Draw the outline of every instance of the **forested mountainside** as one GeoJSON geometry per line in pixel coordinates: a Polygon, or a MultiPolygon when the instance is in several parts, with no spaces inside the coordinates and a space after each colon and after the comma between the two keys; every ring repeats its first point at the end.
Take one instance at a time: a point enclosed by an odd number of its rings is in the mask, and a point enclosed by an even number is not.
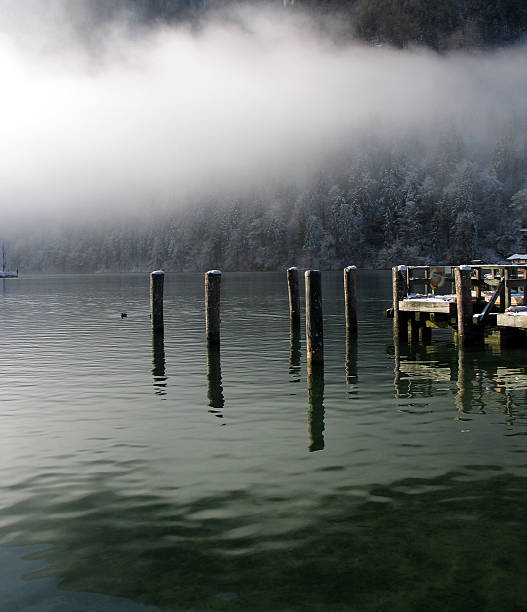
{"type": "Polygon", "coordinates": [[[491,156],[478,158],[467,154],[461,139],[444,137],[433,152],[410,155],[395,145],[389,150],[372,150],[342,164],[339,169],[321,171],[301,192],[292,185],[252,197],[224,202],[207,201],[174,213],[154,218],[148,216],[140,223],[124,221],[114,224],[58,232],[54,238],[49,235],[25,237],[12,245],[12,260],[23,270],[67,272],[120,271],[162,268],[175,271],[194,271],[217,267],[229,270],[273,270],[293,265],[334,269],[348,265],[389,267],[394,264],[459,263],[479,258],[492,262],[502,260],[519,249],[524,249],[520,229],[527,216],[527,149],[508,137],[497,143],[491,156]]]}
{"type": "MultiPolygon", "coordinates": [[[[205,12],[231,4],[260,4],[282,5],[288,10],[306,10],[318,17],[338,16],[342,30],[352,36],[368,42],[389,44],[401,47],[406,47],[413,44],[426,45],[438,50],[506,44],[527,38],[527,6],[524,0],[275,0],[194,0],[113,0],[118,4],[124,2],[135,10],[140,18],[146,20],[173,20],[198,17],[205,12]]],[[[97,0],[101,3],[101,14],[108,13],[108,1],[97,0]]]]}
{"type": "Polygon", "coordinates": [[[394,264],[461,263],[477,258],[495,262],[526,248],[520,229],[527,226],[527,50],[525,39],[527,7],[524,0],[354,0],[276,2],[271,12],[254,11],[214,13],[221,5],[240,3],[210,0],[77,0],[72,39],[55,35],[66,21],[59,11],[36,53],[19,54],[20,39],[10,46],[0,36],[9,65],[4,123],[6,164],[0,171],[0,240],[8,242],[10,265],[24,271],[67,272],[140,271],[161,267],[172,271],[233,270],[271,270],[293,265],[334,269],[347,265],[388,267],[394,264]],[[126,6],[125,27],[98,31],[88,46],[88,54],[103,40],[104,53],[87,58],[77,49],[77,31],[96,31],[96,20],[121,20],[126,6]],[[212,18],[207,25],[192,21],[209,10],[212,18]]]}

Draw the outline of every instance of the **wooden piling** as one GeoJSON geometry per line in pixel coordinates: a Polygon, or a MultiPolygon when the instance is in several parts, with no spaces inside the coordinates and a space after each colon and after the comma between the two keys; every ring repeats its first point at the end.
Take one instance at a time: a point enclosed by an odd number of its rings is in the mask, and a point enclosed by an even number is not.
{"type": "Polygon", "coordinates": [[[323,351],[323,324],[322,305],[321,282],[321,272],[318,270],[306,270],[305,275],[306,307],[306,341],[307,359],[308,363],[319,364],[323,363],[324,358],[323,351]]]}
{"type": "Polygon", "coordinates": [[[211,270],[205,273],[205,300],[206,322],[206,336],[208,344],[220,344],[220,297],[221,279],[222,273],[218,270],[211,270]]]}
{"type": "Polygon", "coordinates": [[[163,301],[164,279],[165,273],[161,270],[156,270],[151,273],[150,278],[150,314],[152,329],[155,333],[164,329],[163,306],[163,301]]]}
{"type": "Polygon", "coordinates": [[[504,268],[504,298],[502,306],[504,313],[511,305],[511,273],[509,268],[504,268]]]}
{"type": "Polygon", "coordinates": [[[356,266],[349,266],[344,269],[344,283],[345,305],[346,334],[348,338],[357,334],[357,308],[356,285],[356,276],[357,270],[356,266]]]}
{"type": "Polygon", "coordinates": [[[394,335],[398,338],[403,339],[407,334],[407,317],[400,312],[399,307],[399,302],[406,296],[407,292],[406,270],[404,266],[396,266],[392,268],[393,311],[393,319],[394,335]]]}
{"type": "Polygon", "coordinates": [[[300,375],[301,350],[300,335],[300,328],[291,324],[290,329],[290,349],[289,370],[289,374],[295,377],[295,381],[300,375]]]}
{"type": "Polygon", "coordinates": [[[299,277],[298,268],[294,267],[287,268],[287,276],[289,300],[290,323],[292,329],[300,328],[300,306],[299,283],[299,277]]]}
{"type": "Polygon", "coordinates": [[[459,266],[454,269],[454,276],[456,292],[457,314],[457,328],[458,338],[461,344],[465,343],[473,339],[474,332],[472,320],[473,314],[473,310],[471,288],[471,266],[459,266]]]}
{"type": "Polygon", "coordinates": [[[479,306],[480,305],[482,300],[482,273],[481,268],[476,268],[475,272],[476,284],[476,302],[479,306]]]}

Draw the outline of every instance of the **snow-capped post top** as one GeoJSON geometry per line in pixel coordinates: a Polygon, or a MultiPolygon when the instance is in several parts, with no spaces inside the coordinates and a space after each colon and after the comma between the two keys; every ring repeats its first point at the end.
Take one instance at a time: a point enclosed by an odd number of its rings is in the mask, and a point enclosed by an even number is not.
{"type": "Polygon", "coordinates": [[[297,270],[299,269],[295,266],[291,267],[289,267],[288,270],[295,271],[293,270],[297,270]]]}
{"type": "Polygon", "coordinates": [[[403,272],[401,271],[406,271],[407,267],[406,265],[399,265],[397,268],[397,270],[403,272]]]}
{"type": "Polygon", "coordinates": [[[209,275],[222,275],[222,272],[220,270],[216,270],[210,270],[206,273],[209,275]]]}
{"type": "Polygon", "coordinates": [[[156,270],[151,273],[153,275],[163,275],[166,273],[162,270],[156,270]]]}
{"type": "Polygon", "coordinates": [[[354,265],[351,266],[345,267],[346,271],[351,270],[357,270],[357,267],[354,265]]]}

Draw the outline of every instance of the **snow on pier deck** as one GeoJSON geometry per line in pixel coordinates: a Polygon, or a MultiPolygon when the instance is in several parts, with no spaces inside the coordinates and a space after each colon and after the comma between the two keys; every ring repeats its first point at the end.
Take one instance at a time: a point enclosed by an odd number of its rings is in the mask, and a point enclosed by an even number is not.
{"type": "Polygon", "coordinates": [[[455,314],[456,310],[456,295],[451,294],[443,295],[431,295],[411,294],[399,302],[399,310],[409,312],[425,312],[434,313],[455,314]]]}
{"type": "Polygon", "coordinates": [[[522,306],[520,307],[511,307],[506,313],[498,313],[496,317],[496,322],[498,327],[510,327],[514,328],[527,329],[527,306],[522,306]]]}

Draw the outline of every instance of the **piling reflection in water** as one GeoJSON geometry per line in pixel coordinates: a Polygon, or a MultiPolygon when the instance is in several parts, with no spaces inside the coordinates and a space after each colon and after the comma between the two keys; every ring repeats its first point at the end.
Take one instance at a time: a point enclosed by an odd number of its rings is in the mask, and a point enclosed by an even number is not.
{"type": "Polygon", "coordinates": [[[506,416],[505,424],[524,423],[527,415],[523,407],[527,385],[527,365],[522,351],[499,351],[494,347],[481,350],[458,346],[411,345],[395,342],[393,349],[389,347],[388,352],[394,355],[394,393],[400,410],[404,412],[420,412],[427,404],[421,400],[432,396],[447,395],[454,396],[457,413],[454,418],[458,422],[470,421],[475,415],[489,412],[500,413],[506,416]]]}
{"type": "Polygon", "coordinates": [[[300,324],[296,325],[292,323],[290,329],[290,349],[289,366],[290,382],[298,383],[301,379],[301,370],[300,366],[301,362],[301,352],[300,329],[300,324]]]}
{"type": "MultiPolygon", "coordinates": [[[[457,390],[456,397],[456,405],[458,412],[458,420],[462,421],[471,420],[466,415],[470,413],[472,408],[473,398],[474,368],[473,360],[468,358],[465,349],[461,343],[458,352],[457,390]]],[[[480,400],[479,403],[480,412],[484,409],[480,400]]]]}
{"type": "Polygon", "coordinates": [[[224,398],[222,384],[221,367],[220,344],[208,344],[207,349],[207,370],[208,390],[209,412],[213,414],[219,418],[223,418],[222,411],[224,407],[224,398]]]}
{"type": "Polygon", "coordinates": [[[346,333],[346,355],[345,366],[347,389],[348,396],[356,395],[357,391],[358,376],[357,361],[358,357],[357,338],[355,333],[346,333]]]}
{"type": "Polygon", "coordinates": [[[324,367],[322,363],[311,363],[308,367],[307,387],[308,389],[308,421],[309,449],[310,452],[316,451],[324,449],[324,408],[323,404],[324,394],[324,367]]]}
{"type": "Polygon", "coordinates": [[[162,396],[166,395],[167,380],[166,373],[166,365],[164,339],[164,332],[161,330],[152,332],[152,368],[153,384],[156,395],[162,396]]]}

